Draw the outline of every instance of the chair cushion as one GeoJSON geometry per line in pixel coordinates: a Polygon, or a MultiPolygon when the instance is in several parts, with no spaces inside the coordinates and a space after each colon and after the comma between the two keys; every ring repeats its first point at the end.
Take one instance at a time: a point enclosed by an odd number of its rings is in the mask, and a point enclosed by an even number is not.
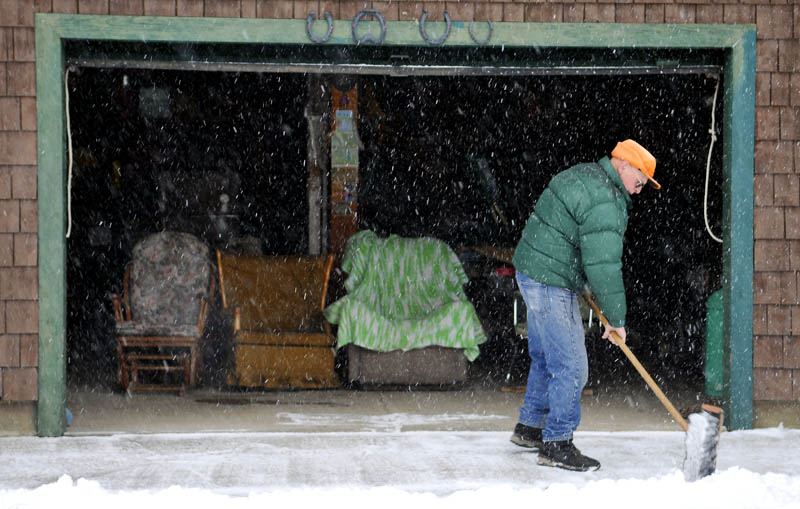
{"type": "Polygon", "coordinates": [[[334,346],[335,338],[331,335],[324,333],[305,332],[293,331],[250,331],[244,330],[238,332],[233,340],[236,346],[248,344],[251,345],[263,345],[304,346],[319,346],[330,347],[334,346]]]}
{"type": "Polygon", "coordinates": [[[132,321],[126,321],[124,322],[117,322],[115,330],[117,336],[124,337],[138,336],[145,337],[155,337],[159,336],[172,337],[196,337],[200,333],[196,324],[187,324],[171,325],[132,321]]]}
{"type": "Polygon", "coordinates": [[[394,234],[384,239],[369,231],[360,231],[348,240],[342,267],[349,274],[345,284],[349,296],[373,308],[376,312],[393,318],[410,320],[424,318],[445,304],[466,301],[463,286],[469,281],[458,258],[444,242],[431,238],[405,238],[394,234]]]}
{"type": "Polygon", "coordinates": [[[208,297],[210,270],[208,246],[190,234],[178,232],[159,232],[139,241],[133,250],[129,286],[130,300],[133,322],[143,324],[142,327],[169,327],[185,325],[196,326],[202,299],[208,297]]]}

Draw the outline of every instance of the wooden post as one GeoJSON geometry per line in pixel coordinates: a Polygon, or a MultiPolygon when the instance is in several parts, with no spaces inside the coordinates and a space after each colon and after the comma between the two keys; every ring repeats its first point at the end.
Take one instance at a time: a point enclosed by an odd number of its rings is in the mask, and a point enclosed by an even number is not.
{"type": "Polygon", "coordinates": [[[337,258],[341,258],[348,238],[357,231],[358,191],[358,137],[357,133],[358,111],[358,87],[354,85],[348,90],[340,90],[334,87],[331,94],[332,118],[331,157],[331,249],[337,258]]]}

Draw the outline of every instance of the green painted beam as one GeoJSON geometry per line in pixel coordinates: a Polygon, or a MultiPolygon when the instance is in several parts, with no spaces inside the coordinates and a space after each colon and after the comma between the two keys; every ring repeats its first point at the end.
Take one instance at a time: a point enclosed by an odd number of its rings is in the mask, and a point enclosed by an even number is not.
{"type": "MultiPolygon", "coordinates": [[[[37,433],[42,436],[57,436],[64,433],[66,370],[66,179],[63,76],[64,68],[64,43],[68,40],[217,43],[287,45],[302,50],[316,46],[307,39],[304,20],[102,16],[36,14],[38,138],[39,270],[39,390],[37,433]]],[[[755,26],[721,25],[495,23],[495,32],[487,47],[502,52],[507,48],[534,48],[583,49],[590,55],[621,48],[634,56],[649,49],[684,50],[697,56],[697,50],[721,50],[726,53],[723,161],[724,183],[724,332],[726,336],[726,403],[729,427],[743,429],[752,427],[752,313],[754,101],[755,79],[755,26]]],[[[387,22],[386,46],[426,47],[416,22],[387,22]]],[[[465,23],[455,22],[445,47],[474,46],[465,23]]],[[[337,20],[330,45],[354,45],[350,20],[337,20]]],[[[438,37],[445,31],[443,22],[429,20],[427,28],[430,37],[438,37]]],[[[359,34],[378,34],[376,21],[359,23],[359,34]]],[[[486,34],[486,24],[475,24],[476,37],[486,34]]],[[[325,33],[325,22],[314,22],[316,34],[325,33]]]]}
{"type": "Polygon", "coordinates": [[[723,251],[723,347],[724,399],[726,403],[727,425],[729,429],[750,429],[753,425],[753,322],[752,318],[753,300],[753,191],[754,159],[756,31],[750,30],[744,34],[740,42],[731,48],[725,67],[724,79],[726,84],[724,97],[723,166],[724,170],[723,251]]]}
{"type": "MultiPolygon", "coordinates": [[[[304,20],[204,18],[70,15],[45,15],[44,25],[66,39],[95,39],[119,41],[180,42],[190,41],[199,42],[288,44],[314,44],[307,37],[304,20]]],[[[631,24],[523,23],[495,22],[493,37],[487,45],[492,47],[641,48],[712,48],[723,49],[732,47],[741,37],[742,27],[737,25],[647,24],[631,24]]],[[[415,21],[389,21],[384,45],[426,45],[420,34],[419,24],[415,21]]],[[[476,46],[469,34],[469,22],[452,22],[451,34],[442,46],[476,46]]],[[[326,44],[354,45],[351,20],[335,20],[332,38],[326,44]]],[[[429,19],[425,25],[429,37],[438,38],[445,32],[445,22],[429,19]]],[[[379,23],[364,18],[358,24],[358,34],[378,34],[379,23]]],[[[314,34],[324,35],[328,27],[323,19],[313,23],[314,34]]],[[[484,37],[488,32],[485,23],[476,23],[473,27],[476,37],[484,37]]]]}
{"type": "Polygon", "coordinates": [[[63,58],[60,38],[56,32],[42,27],[42,17],[36,17],[37,132],[38,196],[38,244],[39,344],[37,432],[41,436],[61,436],[65,429],[66,367],[66,295],[65,186],[64,99],[61,69],[63,58]]]}

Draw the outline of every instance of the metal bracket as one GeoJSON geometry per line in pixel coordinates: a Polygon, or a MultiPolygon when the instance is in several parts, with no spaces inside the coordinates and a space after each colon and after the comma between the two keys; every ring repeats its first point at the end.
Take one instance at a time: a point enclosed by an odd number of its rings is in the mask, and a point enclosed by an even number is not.
{"type": "Polygon", "coordinates": [[[425,27],[428,15],[427,11],[423,11],[419,24],[420,28],[420,32],[423,38],[428,44],[437,46],[443,44],[448,37],[450,33],[451,29],[451,19],[447,10],[444,10],[444,17],[446,24],[446,29],[443,35],[438,39],[433,39],[428,36],[425,27]]]}
{"type": "Polygon", "coordinates": [[[377,44],[382,44],[385,38],[387,29],[385,20],[377,10],[373,9],[364,9],[359,12],[352,21],[352,33],[354,42],[358,45],[364,42],[371,42],[377,44]],[[357,31],[357,26],[359,22],[364,15],[371,15],[376,17],[381,25],[381,34],[379,38],[375,38],[372,34],[367,33],[363,37],[359,38],[357,31]]]}
{"type": "Polygon", "coordinates": [[[474,35],[473,31],[474,19],[469,26],[469,34],[472,39],[477,45],[482,46],[486,45],[492,37],[494,29],[494,26],[491,20],[487,21],[489,29],[489,33],[485,40],[479,41],[474,35]]]}
{"type": "Polygon", "coordinates": [[[318,44],[323,43],[329,41],[332,35],[333,29],[333,20],[331,14],[327,11],[324,12],[324,17],[328,25],[328,29],[327,34],[323,37],[319,37],[315,36],[312,32],[312,25],[315,19],[315,12],[311,11],[306,20],[306,31],[308,36],[311,41],[318,44]]]}

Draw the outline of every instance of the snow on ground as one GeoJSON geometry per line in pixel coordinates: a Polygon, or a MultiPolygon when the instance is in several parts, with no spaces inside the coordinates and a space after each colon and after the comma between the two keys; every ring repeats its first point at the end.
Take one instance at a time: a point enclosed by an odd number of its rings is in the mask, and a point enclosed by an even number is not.
{"type": "Polygon", "coordinates": [[[47,507],[93,509],[188,507],[195,509],[287,507],[379,507],[506,508],[510,507],[665,508],[800,508],[800,430],[773,428],[723,433],[719,446],[717,473],[691,484],[681,476],[685,434],[680,432],[577,432],[575,444],[604,464],[598,472],[578,473],[537,466],[535,454],[510,443],[506,432],[423,432],[245,433],[121,434],[54,437],[0,437],[0,509],[47,507]]]}

